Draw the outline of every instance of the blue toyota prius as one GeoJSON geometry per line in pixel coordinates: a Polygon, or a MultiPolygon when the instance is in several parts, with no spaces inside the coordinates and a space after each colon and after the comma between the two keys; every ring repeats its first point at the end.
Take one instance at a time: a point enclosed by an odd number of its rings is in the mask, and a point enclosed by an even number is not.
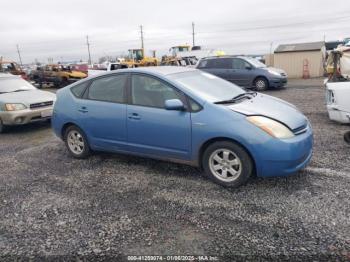
{"type": "Polygon", "coordinates": [[[296,107],[282,100],[256,92],[248,92],[227,81],[202,71],[180,67],[150,67],[120,70],[79,81],[58,91],[52,121],[54,131],[65,143],[70,154],[77,158],[86,158],[91,151],[104,151],[129,154],[184,163],[200,167],[207,176],[221,185],[235,187],[244,183],[254,174],[261,177],[284,176],[294,173],[307,165],[311,158],[313,141],[312,130],[308,120],[296,107]]]}

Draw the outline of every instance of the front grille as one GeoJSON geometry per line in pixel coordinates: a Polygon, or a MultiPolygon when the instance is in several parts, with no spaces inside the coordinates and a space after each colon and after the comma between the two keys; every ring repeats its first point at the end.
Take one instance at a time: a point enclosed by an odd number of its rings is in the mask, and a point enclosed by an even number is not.
{"type": "Polygon", "coordinates": [[[304,133],[306,132],[308,128],[307,124],[304,125],[292,130],[292,131],[295,135],[299,135],[304,133]]]}
{"type": "Polygon", "coordinates": [[[38,108],[45,107],[53,105],[53,101],[45,101],[47,102],[42,102],[38,103],[30,104],[30,109],[34,109],[38,108]]]}

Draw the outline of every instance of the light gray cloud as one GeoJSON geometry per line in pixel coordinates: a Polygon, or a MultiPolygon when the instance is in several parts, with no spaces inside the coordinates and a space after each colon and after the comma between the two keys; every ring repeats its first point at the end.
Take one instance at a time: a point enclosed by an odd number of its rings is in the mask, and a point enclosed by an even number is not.
{"type": "Polygon", "coordinates": [[[194,0],[181,0],[173,1],[157,0],[137,1],[105,0],[95,1],[77,0],[73,1],[65,0],[56,1],[40,0],[17,0],[1,4],[0,41],[0,55],[12,59],[17,59],[16,44],[19,44],[24,62],[31,62],[36,58],[45,62],[49,56],[57,60],[66,60],[87,59],[86,34],[90,37],[92,55],[95,60],[102,55],[117,55],[131,48],[140,47],[139,24],[144,26],[145,44],[146,50],[157,50],[159,55],[165,52],[171,46],[179,44],[192,43],[191,28],[192,20],[196,25],[196,43],[204,46],[223,49],[228,53],[241,54],[259,54],[269,52],[271,41],[274,47],[281,43],[286,43],[323,40],[325,34],[327,40],[335,40],[343,37],[350,36],[350,4],[349,0],[338,0],[336,5],[331,4],[328,0],[247,0],[243,1],[221,0],[212,1],[194,0]]]}

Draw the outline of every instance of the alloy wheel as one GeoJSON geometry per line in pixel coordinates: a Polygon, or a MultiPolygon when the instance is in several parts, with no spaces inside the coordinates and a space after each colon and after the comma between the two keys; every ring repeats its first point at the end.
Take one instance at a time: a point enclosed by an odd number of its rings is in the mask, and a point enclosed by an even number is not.
{"type": "Polygon", "coordinates": [[[224,181],[225,182],[231,182],[237,179],[240,175],[242,171],[242,163],[238,156],[232,151],[228,149],[218,149],[211,154],[209,158],[209,167],[213,175],[220,180],[224,181]]]}
{"type": "Polygon", "coordinates": [[[85,144],[83,136],[76,130],[70,130],[67,137],[68,146],[72,153],[78,155],[83,153],[85,146],[85,144]]]}

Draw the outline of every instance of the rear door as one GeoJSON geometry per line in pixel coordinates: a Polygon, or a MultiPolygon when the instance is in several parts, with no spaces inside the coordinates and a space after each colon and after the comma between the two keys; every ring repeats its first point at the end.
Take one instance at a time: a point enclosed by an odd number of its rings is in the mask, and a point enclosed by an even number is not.
{"type": "Polygon", "coordinates": [[[189,159],[191,151],[191,113],[187,111],[165,110],[165,101],[169,99],[181,99],[185,105],[184,97],[181,93],[168,83],[155,77],[143,74],[133,74],[131,78],[131,84],[129,94],[129,103],[127,107],[127,119],[128,141],[129,150],[136,153],[156,156],[164,158],[189,159]]]}
{"type": "Polygon", "coordinates": [[[128,80],[128,74],[125,73],[105,76],[94,79],[84,94],[84,99],[79,99],[77,109],[79,124],[87,134],[93,146],[104,150],[106,149],[114,151],[125,150],[127,149],[126,142],[127,137],[126,128],[126,88],[128,80]]]}
{"type": "Polygon", "coordinates": [[[207,72],[213,74],[226,80],[231,81],[233,71],[231,70],[232,66],[231,58],[215,58],[213,59],[209,59],[205,60],[200,63],[198,68],[207,72]]]}

